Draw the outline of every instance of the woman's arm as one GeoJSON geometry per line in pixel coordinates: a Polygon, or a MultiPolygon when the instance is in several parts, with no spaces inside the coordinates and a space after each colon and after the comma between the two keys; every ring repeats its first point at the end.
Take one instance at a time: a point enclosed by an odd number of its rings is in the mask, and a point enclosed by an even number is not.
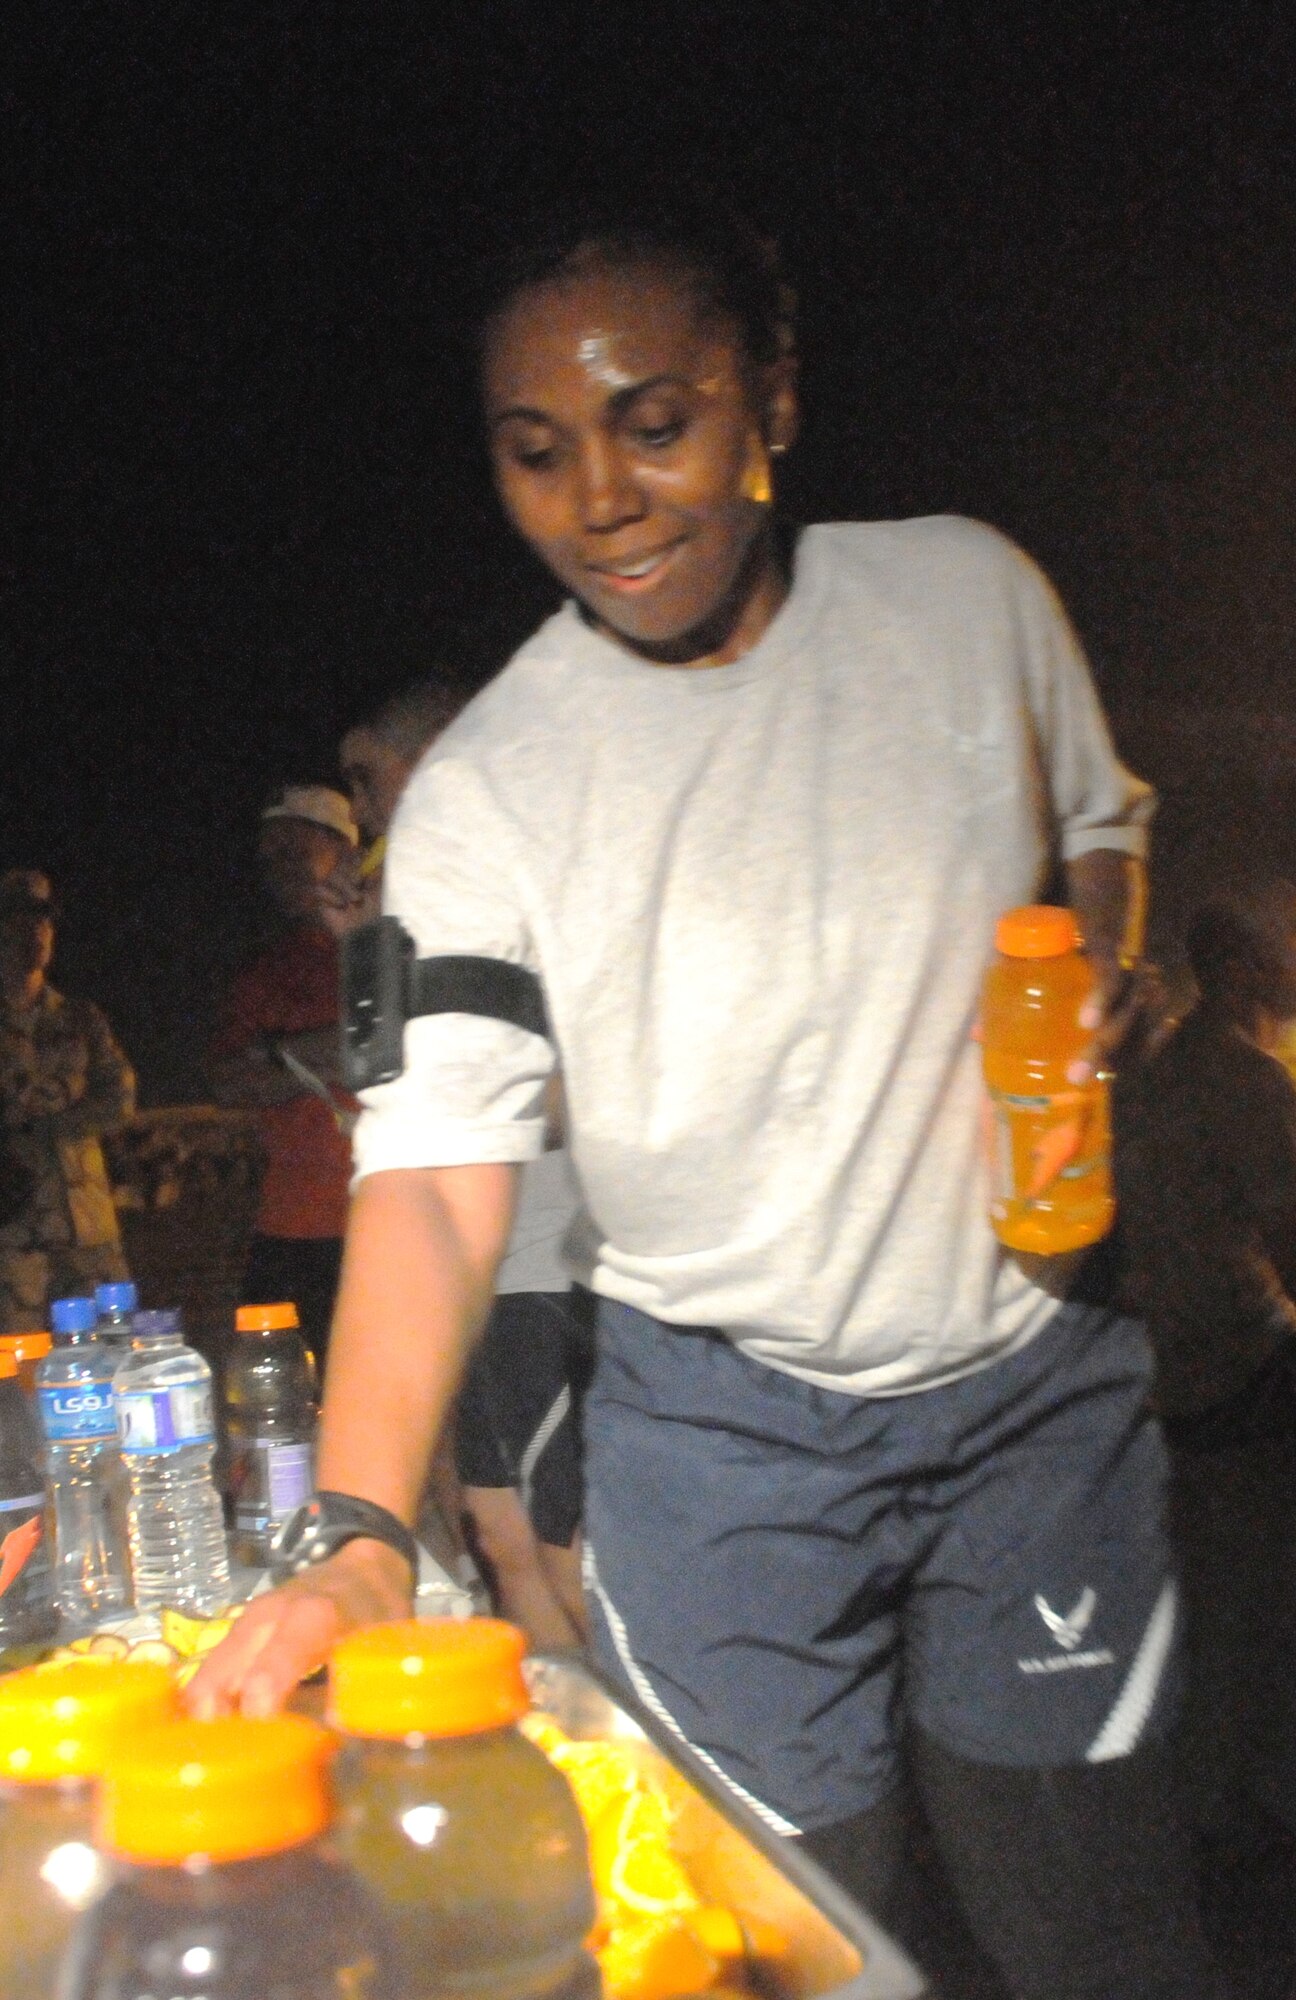
{"type": "MultiPolygon", "coordinates": [[[[489,1311],[495,1274],[511,1225],[516,1169],[493,1164],[378,1172],[361,1181],[353,1201],[332,1335],[318,1458],[318,1486],[376,1502],[412,1527],[433,1446],[449,1411],[470,1352],[489,1311]]],[[[408,1614],[413,1582],[403,1559],[381,1542],[356,1540],[314,1570],[253,1603],[191,1684],[188,1701],[196,1713],[266,1713],[279,1707],[302,1678],[321,1664],[336,1637],[360,1623],[408,1614]]]]}

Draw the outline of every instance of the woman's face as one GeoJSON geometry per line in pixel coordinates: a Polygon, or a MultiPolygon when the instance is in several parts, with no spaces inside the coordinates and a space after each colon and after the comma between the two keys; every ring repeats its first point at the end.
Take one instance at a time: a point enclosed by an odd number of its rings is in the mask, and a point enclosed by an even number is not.
{"type": "Polygon", "coordinates": [[[676,664],[737,658],[759,638],[786,592],[769,533],[769,448],[791,443],[796,418],[792,364],[775,364],[754,387],[734,329],[720,317],[704,316],[686,279],[651,264],[612,269],[593,262],[584,270],[518,293],[490,329],[484,363],[484,385],[495,480],[508,516],[537,555],[607,630],[648,657],[676,664]]]}

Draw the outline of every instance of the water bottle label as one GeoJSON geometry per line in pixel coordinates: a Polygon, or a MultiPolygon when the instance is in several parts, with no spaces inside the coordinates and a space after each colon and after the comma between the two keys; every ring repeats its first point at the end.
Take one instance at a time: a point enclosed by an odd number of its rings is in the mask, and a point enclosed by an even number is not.
{"type": "Polygon", "coordinates": [[[115,1437],[117,1428],[111,1380],[105,1379],[38,1388],[38,1396],[42,1425],[46,1438],[52,1442],[115,1437]]]}
{"type": "Polygon", "coordinates": [[[309,1444],[254,1440],[247,1448],[235,1469],[235,1526],[245,1534],[265,1534],[276,1527],[308,1499],[313,1491],[313,1446],[309,1444]]]}
{"type": "Polygon", "coordinates": [[[211,1383],[205,1381],[176,1385],[167,1389],[123,1391],[116,1396],[117,1422],[122,1452],[160,1453],[192,1445],[214,1443],[215,1435],[211,1383]]]}
{"type": "Polygon", "coordinates": [[[273,1445],[267,1450],[267,1466],[270,1514],[275,1521],[283,1520],[308,1500],[313,1490],[313,1449],[309,1444],[273,1445]]]}

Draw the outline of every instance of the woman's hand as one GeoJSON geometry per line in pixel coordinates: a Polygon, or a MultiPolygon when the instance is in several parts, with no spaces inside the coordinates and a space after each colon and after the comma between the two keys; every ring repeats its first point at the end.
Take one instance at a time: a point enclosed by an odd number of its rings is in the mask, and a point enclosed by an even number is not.
{"type": "Polygon", "coordinates": [[[1081,1009],[1078,1023],[1094,1038],[1084,1056],[1068,1065],[1067,1080],[1081,1087],[1126,1065],[1146,1059],[1160,1044],[1171,1024],[1168,997],[1160,969],[1148,960],[1108,959],[1089,953],[1098,977],[1094,992],[1081,1009]]]}
{"type": "Polygon", "coordinates": [[[396,1551],[379,1542],[357,1538],[316,1567],[249,1603],[226,1638],[208,1655],[184,1694],[188,1708],[200,1720],[237,1712],[263,1718],[281,1709],[299,1683],[323,1665],[338,1638],[359,1626],[410,1616],[413,1584],[408,1565],[396,1551]]]}

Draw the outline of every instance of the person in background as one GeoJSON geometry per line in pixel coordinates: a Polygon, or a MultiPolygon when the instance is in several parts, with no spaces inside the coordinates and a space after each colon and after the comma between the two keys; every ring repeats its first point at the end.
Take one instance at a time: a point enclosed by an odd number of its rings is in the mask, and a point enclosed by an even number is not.
{"type": "Polygon", "coordinates": [[[345,795],[326,786],[286,786],[261,815],[259,854],[263,883],[281,924],[273,942],[236,977],[222,1007],[210,1053],[210,1085],[218,1103],[257,1112],[265,1151],[265,1173],[240,1296],[248,1303],[289,1300],[296,1304],[305,1339],[322,1371],[339,1271],[351,1166],[350,1131],[355,1106],[342,1086],[338,1040],[339,970],[337,942],[323,916],[324,894],[354,858],[360,837],[345,795]]]}
{"type": "Polygon", "coordinates": [[[12,869],[0,877],[0,1284],[0,1331],[15,1332],[44,1327],[51,1297],[91,1291],[97,1283],[129,1277],[99,1138],[132,1118],[135,1105],[135,1077],[102,1012],[89,1001],[65,997],[48,982],[57,914],[49,878],[38,870],[12,869]]]}
{"type": "MultiPolygon", "coordinates": [[[[569,1164],[553,1130],[551,1147],[524,1170],[511,1240],[496,1280],[497,1301],[468,1371],[453,1417],[453,1466],[443,1448],[435,1457],[429,1485],[443,1517],[466,1516],[474,1558],[485,1571],[497,1610],[523,1627],[536,1651],[562,1651],[581,1644],[585,1631],[579,1536],[581,1505],[580,1407],[592,1367],[592,1330],[574,1303],[561,1251],[578,1204],[569,1164]]],[[[353,900],[330,917],[339,934],[378,912],[387,828],[407,782],[418,762],[462,708],[467,696],[445,681],[426,679],[396,694],[344,736],[338,757],[359,827],[369,846],[359,868],[353,900]]]]}
{"type": "Polygon", "coordinates": [[[463,708],[469,695],[445,677],[427,677],[388,697],[369,718],[354,725],[342,739],[339,752],[340,766],[359,830],[368,847],[364,860],[370,864],[369,876],[380,877],[387,829],[407,780],[422,755],[463,708]]]}
{"type": "Polygon", "coordinates": [[[1182,1740],[1185,1783],[1206,1845],[1217,1854],[1249,1848],[1269,1817],[1296,1831],[1296,1701],[1290,1673],[1296,1645],[1296,1089],[1275,1053],[1296,1019],[1296,886],[1270,879],[1223,891],[1199,907],[1185,939],[1199,998],[1152,1059],[1121,1074],[1115,1094],[1115,1159],[1128,1287],[1149,1328],[1157,1365],[1155,1396],[1172,1450],[1172,1518],[1179,1540],[1187,1631],[1188,1692],[1182,1740]]]}
{"type": "Polygon", "coordinates": [[[483,1559],[500,1613],[523,1626],[536,1651],[564,1651],[584,1644],[586,1633],[579,1532],[583,1506],[582,1411],[593,1368],[595,1334],[585,1295],[573,1292],[561,1251],[579,1205],[567,1152],[552,1148],[527,1164],[521,1176],[517,1210],[495,1285],[496,1297],[484,1333],[468,1365],[453,1417],[455,1460],[476,1554],[483,1559]]]}

